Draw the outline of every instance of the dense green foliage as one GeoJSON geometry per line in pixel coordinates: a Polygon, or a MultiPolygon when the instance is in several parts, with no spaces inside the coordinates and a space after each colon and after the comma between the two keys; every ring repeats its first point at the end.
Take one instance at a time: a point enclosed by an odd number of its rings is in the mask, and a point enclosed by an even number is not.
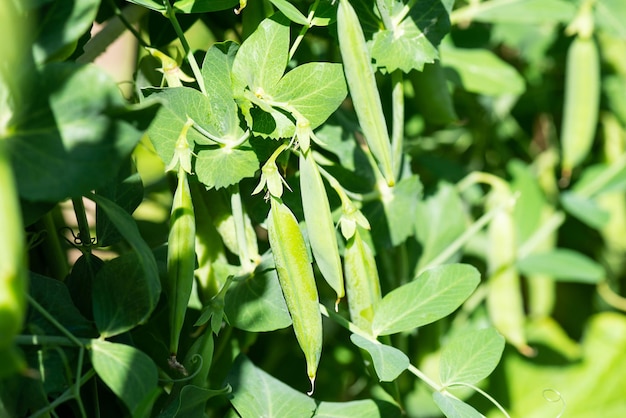
{"type": "Polygon", "coordinates": [[[615,0],[3,0],[0,11],[0,299],[0,417],[397,417],[626,417],[626,392],[621,373],[626,363],[626,87],[626,2],[615,0]],[[114,58],[133,71],[119,84],[93,63],[124,30],[134,34],[134,54],[114,58]]]}

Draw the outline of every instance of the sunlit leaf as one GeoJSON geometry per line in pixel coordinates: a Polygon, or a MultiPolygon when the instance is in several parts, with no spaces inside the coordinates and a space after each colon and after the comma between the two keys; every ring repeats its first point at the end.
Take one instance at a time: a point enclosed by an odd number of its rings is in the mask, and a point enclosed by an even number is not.
{"type": "Polygon", "coordinates": [[[594,261],[588,257],[578,252],[571,250],[560,248],[546,252],[531,254],[516,263],[521,273],[528,275],[539,274],[550,276],[556,280],[572,282],[593,283],[597,283],[606,278],[606,273],[602,265],[594,261]]]}
{"type": "Polygon", "coordinates": [[[353,334],[349,337],[353,343],[359,347],[365,350],[371,355],[376,373],[381,381],[394,381],[409,365],[409,359],[403,352],[396,348],[391,346],[372,342],[357,334],[353,334]]]}
{"type": "Polygon", "coordinates": [[[433,400],[441,410],[447,418],[484,418],[484,416],[477,411],[470,405],[456,398],[439,392],[433,392],[433,400]]]}

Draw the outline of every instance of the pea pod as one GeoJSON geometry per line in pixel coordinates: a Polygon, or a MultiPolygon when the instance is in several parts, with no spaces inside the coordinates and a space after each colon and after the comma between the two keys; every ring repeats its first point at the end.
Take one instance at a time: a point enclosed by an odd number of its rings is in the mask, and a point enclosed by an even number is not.
{"type": "Polygon", "coordinates": [[[186,170],[180,165],[178,171],[178,181],[171,211],[167,266],[168,278],[168,293],[170,328],[170,351],[174,360],[178,350],[179,339],[192,289],[195,265],[195,216],[186,170]]]}
{"type": "Polygon", "coordinates": [[[321,313],[319,307],[319,299],[311,264],[308,258],[306,244],[295,217],[288,207],[278,198],[272,195],[270,199],[271,208],[268,220],[268,235],[279,280],[288,309],[292,318],[294,332],[297,340],[305,356],[307,368],[307,374],[311,383],[311,390],[308,394],[313,394],[318,365],[321,356],[323,337],[321,313]]]}
{"type": "Polygon", "coordinates": [[[592,147],[597,126],[600,95],[600,64],[597,46],[593,38],[579,35],[572,42],[567,52],[564,108],[561,137],[562,157],[562,178],[568,182],[572,171],[576,167],[585,159],[592,147]]]}
{"type": "MultiPolygon", "coordinates": [[[[489,315],[494,326],[505,338],[523,354],[530,355],[533,351],[527,344],[525,332],[525,314],[523,304],[522,291],[519,274],[515,266],[517,251],[514,220],[510,206],[496,214],[489,225],[487,230],[489,246],[487,250],[487,262],[489,273],[487,304],[489,315]]],[[[501,203],[503,199],[512,199],[511,193],[507,185],[506,189],[494,189],[490,201],[492,207],[501,203]]]]}
{"type": "Polygon", "coordinates": [[[362,29],[356,13],[348,0],[340,0],[337,15],[337,27],[339,46],[344,66],[345,75],[354,107],[367,144],[378,163],[388,185],[392,186],[395,182],[389,134],[387,128],[370,56],[362,29]]]}
{"type": "Polygon", "coordinates": [[[299,161],[301,194],[305,221],[307,225],[308,236],[314,258],[322,275],[328,283],[335,291],[337,295],[337,302],[345,296],[344,282],[341,261],[338,249],[335,227],[332,218],[330,207],[322,178],[311,151],[301,152],[299,161]]]}
{"type": "Polygon", "coordinates": [[[13,346],[13,338],[20,332],[25,317],[27,286],[26,245],[21,218],[21,214],[14,177],[7,150],[5,146],[6,142],[0,139],[0,190],[2,190],[2,197],[0,201],[0,231],[2,231],[2,239],[0,239],[0,350],[13,346]]]}
{"type": "Polygon", "coordinates": [[[360,328],[367,331],[371,331],[371,326],[376,305],[381,298],[381,293],[379,277],[376,264],[373,253],[367,244],[363,240],[359,229],[357,228],[352,236],[348,241],[346,245],[344,257],[346,288],[351,321],[360,328]]]}

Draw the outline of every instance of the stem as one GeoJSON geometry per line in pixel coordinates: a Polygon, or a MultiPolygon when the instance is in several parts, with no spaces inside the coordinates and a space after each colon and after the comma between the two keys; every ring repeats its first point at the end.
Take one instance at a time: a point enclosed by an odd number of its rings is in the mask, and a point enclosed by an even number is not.
{"type": "MultiPolygon", "coordinates": [[[[77,345],[75,341],[66,337],[60,336],[38,335],[32,335],[22,334],[17,336],[16,336],[14,340],[16,344],[20,345],[43,346],[49,345],[60,346],[74,347],[77,345]]],[[[87,346],[91,343],[92,339],[84,338],[76,338],[75,339],[80,342],[80,346],[87,346]]]]}
{"type": "Polygon", "coordinates": [[[589,198],[592,197],[618,175],[626,166],[626,153],[623,154],[616,160],[605,170],[604,170],[596,176],[592,180],[581,187],[575,193],[580,196],[589,198]]]}
{"type": "MultiPolygon", "coordinates": [[[[74,387],[70,387],[62,394],[52,402],[48,405],[33,413],[29,418],[35,418],[46,415],[60,405],[65,402],[74,398],[74,387]]],[[[92,369],[85,373],[78,382],[79,388],[83,385],[93,377],[96,375],[96,371],[92,369]]]]}
{"type": "Polygon", "coordinates": [[[172,7],[169,0],[165,0],[164,2],[166,9],[166,16],[172,24],[177,35],[181,42],[195,78],[201,91],[205,96],[207,93],[202,74],[188,43],[180,25],[176,17],[176,13],[172,7]]]}
{"type": "Polygon", "coordinates": [[[529,255],[535,248],[546,240],[548,236],[558,229],[563,223],[565,219],[565,216],[563,212],[557,211],[530,237],[519,247],[516,258],[521,259],[529,255]]]}
{"type": "Polygon", "coordinates": [[[137,40],[141,46],[146,47],[150,47],[144,40],[139,32],[135,28],[131,22],[127,18],[124,12],[128,12],[134,13],[133,20],[136,20],[146,12],[147,12],[147,8],[141,7],[142,13],[136,12],[132,10],[138,7],[135,5],[130,5],[125,8],[123,13],[117,5],[114,0],[108,0],[109,5],[113,8],[114,13],[116,16],[133,35],[137,40]]]}
{"type": "Polygon", "coordinates": [[[85,345],[76,337],[60,323],[35,300],[31,295],[27,295],[28,300],[31,305],[46,319],[54,325],[63,334],[71,341],[77,346],[84,347],[85,345]]]}
{"type": "Polygon", "coordinates": [[[501,411],[506,418],[511,418],[509,414],[507,412],[494,398],[484,391],[476,386],[471,384],[465,383],[453,383],[448,385],[448,387],[455,386],[463,386],[468,387],[474,390],[482,395],[487,399],[501,411]]]}
{"type": "Polygon", "coordinates": [[[376,4],[382,19],[385,29],[389,30],[393,30],[394,28],[393,22],[392,22],[390,14],[386,4],[384,0],[376,0],[376,4]]]}
{"type": "Polygon", "coordinates": [[[392,73],[392,83],[393,87],[392,94],[392,112],[393,116],[392,123],[392,136],[391,140],[392,148],[392,164],[396,178],[399,178],[402,167],[403,142],[404,136],[404,85],[403,74],[401,70],[397,70],[392,73]]]}
{"type": "Polygon", "coordinates": [[[78,236],[83,249],[89,253],[91,252],[91,247],[92,243],[90,233],[90,229],[86,214],[84,203],[81,196],[78,198],[72,198],[73,206],[77,221],[79,231],[78,236]]]}

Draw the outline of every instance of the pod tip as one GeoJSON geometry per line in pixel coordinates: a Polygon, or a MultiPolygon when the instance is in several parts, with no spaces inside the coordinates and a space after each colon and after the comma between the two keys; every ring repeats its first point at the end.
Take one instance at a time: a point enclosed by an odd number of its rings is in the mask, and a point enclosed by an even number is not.
{"type": "Polygon", "coordinates": [[[309,376],[309,377],[311,384],[311,390],[307,392],[306,392],[308,396],[312,396],[313,392],[314,394],[315,384],[315,376],[309,376]]]}

